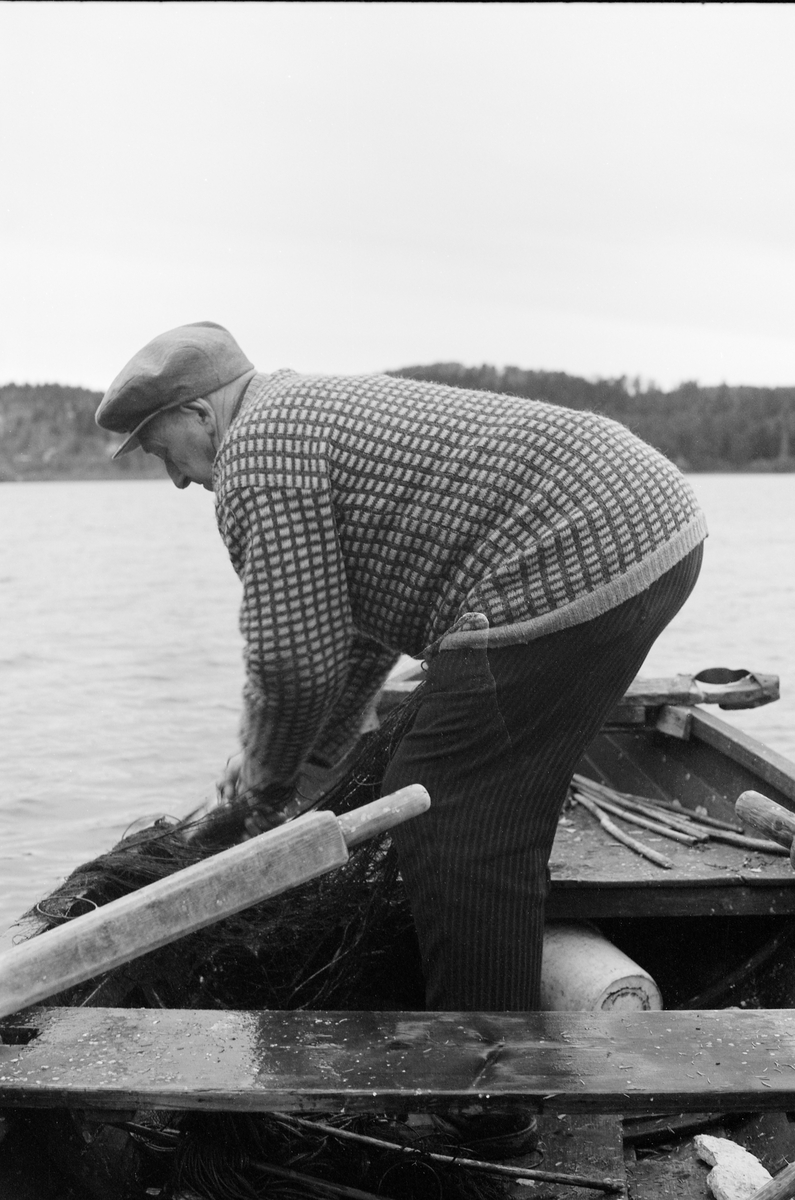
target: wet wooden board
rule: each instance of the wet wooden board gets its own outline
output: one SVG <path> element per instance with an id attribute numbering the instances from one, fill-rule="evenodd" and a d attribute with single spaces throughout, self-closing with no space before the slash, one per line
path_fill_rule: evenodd
<path id="1" fill-rule="evenodd" d="M 795 1010 L 616 1013 L 539 1013 L 519 1014 L 263 1012 L 51 1008 L 33 1011 L 3 1038 L 16 1037 L 16 1044 L 0 1045 L 0 1106 L 199 1109 L 241 1111 L 368 1111 L 443 1110 L 449 1102 L 531 1106 L 539 1111 L 584 1113 L 787 1110 L 795 1107 Z"/>
<path id="2" fill-rule="evenodd" d="M 683 915 L 786 915 L 795 913 L 795 876 L 786 857 L 764 854 L 713 841 L 689 848 L 643 830 L 627 828 L 630 833 L 674 861 L 671 871 L 655 866 L 609 837 L 591 816 L 577 806 L 563 814 L 551 856 L 552 891 L 546 914 L 551 918 Z M 669 801 L 678 800 L 687 807 L 703 806 L 710 815 L 734 820 L 734 802 L 741 792 L 751 787 L 792 809 L 795 792 L 795 765 L 711 714 L 693 711 L 690 740 L 680 740 L 649 730 L 604 732 L 594 741 L 580 767 L 583 773 L 623 791 Z"/>

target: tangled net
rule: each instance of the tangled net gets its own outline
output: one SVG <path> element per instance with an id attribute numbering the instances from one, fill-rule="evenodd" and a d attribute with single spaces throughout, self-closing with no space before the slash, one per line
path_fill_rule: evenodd
<path id="1" fill-rule="evenodd" d="M 60 994 L 51 1004 L 252 1009 L 382 1009 L 423 1008 L 424 1002 L 419 955 L 411 915 L 391 841 L 386 834 L 355 847 L 342 867 Z M 238 840 L 245 810 L 232 806 L 197 820 L 161 821 L 120 841 L 112 850 L 78 868 L 32 912 L 42 932 L 204 859 Z M 390 714 L 377 732 L 366 737 L 349 772 L 315 807 L 341 814 L 377 798 L 382 777 L 399 741 L 412 722 L 420 699 L 416 692 Z"/>
<path id="2" fill-rule="evenodd" d="M 287 1116 L 254 1114 L 191 1114 L 182 1121 L 181 1129 L 128 1126 L 141 1151 L 141 1183 L 149 1183 L 161 1176 L 166 1163 L 175 1196 L 199 1196 L 214 1200 L 309 1200 L 318 1196 L 353 1195 L 392 1200 L 505 1200 L 507 1193 L 503 1180 L 431 1159 L 430 1153 L 460 1154 L 459 1142 L 443 1132 L 417 1132 L 400 1121 L 368 1116 L 326 1118 L 324 1128 L 310 1129 L 304 1121 L 298 1129 Z M 329 1127 L 377 1138 L 384 1146 L 338 1139 L 326 1131 Z"/>
<path id="3" fill-rule="evenodd" d="M 386 835 L 355 847 L 342 867 L 60 994 L 52 1004 L 235 1009 L 423 1009 L 424 987 L 414 926 L 390 838 Z M 201 1197 L 205 1200 L 301 1200 L 347 1193 L 404 1200 L 498 1200 L 508 1194 L 503 1179 L 433 1161 L 427 1151 L 461 1155 L 461 1142 L 449 1130 L 418 1133 L 405 1122 L 377 1114 L 325 1120 L 415 1150 L 414 1154 L 347 1143 L 323 1132 L 291 1125 L 289 1117 L 270 1114 L 138 1113 L 134 1122 L 123 1124 L 136 1151 L 135 1180 L 128 1180 L 131 1195 L 158 1195 L 164 1198 Z M 40 933 L 200 861 L 238 840 L 246 811 L 233 806 L 197 820 L 160 821 L 125 838 L 109 852 L 77 868 L 67 880 L 33 910 Z M 391 756 L 416 716 L 422 684 L 364 740 L 349 773 L 314 807 L 341 814 L 375 799 Z"/>

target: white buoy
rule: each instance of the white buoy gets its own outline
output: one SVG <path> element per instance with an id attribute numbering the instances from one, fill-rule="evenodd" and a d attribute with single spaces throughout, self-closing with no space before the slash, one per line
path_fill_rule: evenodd
<path id="1" fill-rule="evenodd" d="M 591 925 L 562 922 L 549 922 L 545 927 L 541 984 L 541 1009 L 548 1011 L 638 1011 L 661 1010 L 663 1006 L 661 993 L 653 978 Z"/>

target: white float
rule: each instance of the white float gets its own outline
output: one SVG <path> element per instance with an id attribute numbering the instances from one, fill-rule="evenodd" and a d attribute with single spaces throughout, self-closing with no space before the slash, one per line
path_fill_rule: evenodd
<path id="1" fill-rule="evenodd" d="M 541 1009 L 549 1011 L 638 1011 L 661 1010 L 663 1006 L 661 993 L 653 978 L 593 927 L 587 924 L 563 922 L 549 922 L 545 927 L 541 984 Z"/>

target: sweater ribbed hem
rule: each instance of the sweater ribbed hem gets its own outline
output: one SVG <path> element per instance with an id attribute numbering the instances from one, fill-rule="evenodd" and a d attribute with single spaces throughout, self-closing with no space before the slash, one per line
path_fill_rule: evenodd
<path id="1" fill-rule="evenodd" d="M 672 538 L 626 572 L 598 589 L 562 607 L 525 621 L 476 629 L 453 631 L 443 636 L 438 643 L 427 648 L 424 656 L 440 651 L 487 647 L 491 649 L 529 642 L 541 637 L 594 619 L 643 592 L 699 545 L 707 536 L 706 518 L 700 514 Z"/>

